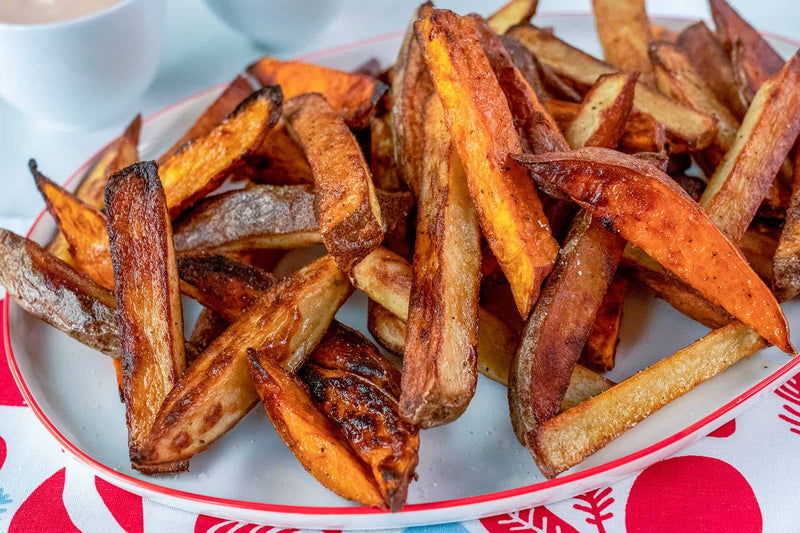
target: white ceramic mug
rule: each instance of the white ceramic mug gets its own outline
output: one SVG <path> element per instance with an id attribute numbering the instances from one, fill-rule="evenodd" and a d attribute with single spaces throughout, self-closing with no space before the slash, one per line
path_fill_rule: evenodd
<path id="1" fill-rule="evenodd" d="M 159 60 L 165 11 L 163 0 L 123 0 L 106 9 L 80 18 L 45 24 L 0 24 L 0 97 L 16 107 L 38 118 L 70 127 L 94 127 L 110 123 L 132 113 L 134 104 L 155 76 Z"/>

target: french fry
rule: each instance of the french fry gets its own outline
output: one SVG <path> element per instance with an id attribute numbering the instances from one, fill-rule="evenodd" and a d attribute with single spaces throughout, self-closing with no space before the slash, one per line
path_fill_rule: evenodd
<path id="1" fill-rule="evenodd" d="M 605 372 L 614 368 L 615 364 L 616 349 L 619 343 L 619 332 L 623 310 L 624 299 L 627 292 L 628 278 L 617 271 L 597 311 L 595 319 L 586 341 L 583 351 L 580 357 L 579 362 L 588 368 L 600 372 Z"/>
<path id="2" fill-rule="evenodd" d="M 367 325 L 368 330 L 378 344 L 386 350 L 399 357 L 402 357 L 405 350 L 406 327 L 406 323 L 395 315 L 379 304 L 372 300 L 368 300 Z"/>
<path id="3" fill-rule="evenodd" d="M 311 170 L 302 148 L 291 136 L 284 118 L 281 118 L 273 129 L 269 131 L 263 141 L 251 154 L 246 157 L 245 174 L 252 182 L 280 185 L 314 184 Z"/>
<path id="4" fill-rule="evenodd" d="M 631 110 L 638 75 L 634 73 L 618 73 L 600 76 L 593 87 L 585 97 L 583 106 L 565 132 L 570 147 L 597 146 L 611 148 L 615 147 L 623 136 L 625 123 Z"/>
<path id="5" fill-rule="evenodd" d="M 418 110 L 424 109 L 427 101 L 434 90 L 428 69 L 423 58 L 421 46 L 415 35 L 414 24 L 429 14 L 433 8 L 431 1 L 420 5 L 414 14 L 404 37 L 394 69 L 390 95 L 392 103 L 391 122 L 394 141 L 395 158 L 401 174 L 415 196 L 419 196 L 419 184 L 423 167 L 422 158 L 424 147 L 424 119 Z"/>
<path id="6" fill-rule="evenodd" d="M 182 254 L 196 252 L 202 250 L 220 253 L 253 249 L 288 249 L 305 247 L 322 242 L 314 206 L 315 196 L 312 188 L 304 185 L 288 186 L 259 185 L 245 189 L 226 192 L 203 200 L 185 212 L 175 221 L 174 233 L 175 250 Z"/>
<path id="7" fill-rule="evenodd" d="M 577 82 L 587 87 L 592 85 L 600 75 L 616 72 L 614 67 L 583 52 L 558 39 L 550 33 L 534 27 L 520 25 L 510 29 L 508 34 L 518 40 L 532 51 L 542 63 L 551 67 L 557 74 Z M 637 86 L 634 102 L 634 110 L 650 115 L 664 126 L 669 137 L 680 140 L 694 150 L 705 148 L 713 139 L 716 132 L 716 122 L 713 118 L 690 109 L 667 98 L 639 82 Z"/>
<path id="8" fill-rule="evenodd" d="M 265 57 L 248 67 L 247 72 L 265 86 L 280 85 L 285 101 L 306 93 L 320 93 L 350 127 L 358 129 L 368 126 L 371 118 L 375 115 L 377 103 L 389 88 L 373 77 L 355 73 L 350 73 L 306 63 L 291 61 L 282 61 L 269 57 Z"/>
<path id="9" fill-rule="evenodd" d="M 208 134 L 231 114 L 243 100 L 253 93 L 253 89 L 248 81 L 241 76 L 237 76 L 220 95 L 203 113 L 193 124 L 186 133 L 158 158 L 159 165 L 165 163 L 167 159 L 178 152 L 187 144 Z"/>
<path id="10" fill-rule="evenodd" d="M 441 102 L 437 96 L 432 96 L 425 110 L 425 149 L 419 199 L 412 282 L 407 323 L 407 331 L 399 409 L 404 419 L 422 428 L 439 426 L 457 419 L 470 404 L 477 382 L 477 312 L 480 283 L 480 233 L 461 162 L 446 125 Z"/>
<path id="11" fill-rule="evenodd" d="M 800 54 L 795 54 L 785 65 L 777 76 L 764 83 L 759 90 L 745 116 L 735 141 L 712 176 L 700 201 L 701 205 L 721 230 L 735 242 L 739 241 L 749 225 L 800 131 Z"/>
<path id="12" fill-rule="evenodd" d="M 774 256 L 773 263 L 773 273 L 772 286 L 777 298 L 781 301 L 791 300 L 800 292 L 800 150 L 795 150 L 793 159 L 794 167 L 794 184 L 790 206 L 786 214 L 786 218 Z"/>
<path id="13" fill-rule="evenodd" d="M 499 9 L 488 17 L 487 21 L 491 29 L 498 35 L 502 35 L 509 28 L 517 24 L 527 22 L 535 15 L 538 5 L 538 0 L 510 0 Z"/>
<path id="14" fill-rule="evenodd" d="M 768 284 L 772 283 L 773 275 L 773 262 L 781 233 L 780 229 L 766 223 L 756 223 L 751 225 L 745 233 L 739 244 L 743 254 L 755 272 Z"/>
<path id="15" fill-rule="evenodd" d="M 657 41 L 666 42 L 674 44 L 678 41 L 679 35 L 670 29 L 664 26 L 656 24 L 651 23 L 650 26 L 651 36 L 650 41 Z"/>
<path id="16" fill-rule="evenodd" d="M 376 188 L 388 191 L 394 191 L 407 190 L 398 166 L 395 161 L 395 149 L 391 121 L 391 114 L 386 114 L 373 118 L 370 124 L 370 155 L 369 162 L 372 175 Z"/>
<path id="17" fill-rule="evenodd" d="M 719 40 L 727 51 L 731 53 L 736 42 L 741 42 L 743 54 L 742 66 L 745 74 L 749 96 L 754 95 L 765 81 L 779 72 L 784 65 L 784 61 L 774 50 L 758 31 L 751 26 L 724 0 L 709 0 L 709 4 Z"/>
<path id="18" fill-rule="evenodd" d="M 119 358 L 120 347 L 117 325 L 116 300 L 113 293 L 92 281 L 87 275 L 76 271 L 66 263 L 51 254 L 35 242 L 0 228 L 0 283 L 21 307 L 34 316 L 71 336 L 80 342 L 113 358 Z"/>
<path id="19" fill-rule="evenodd" d="M 639 78 L 644 84 L 653 85 L 653 69 L 648 57 L 648 45 L 652 37 L 650 22 L 646 12 L 644 0 L 593 0 L 593 13 L 599 39 L 603 49 L 605 60 L 624 71 L 641 73 Z"/>
<path id="20" fill-rule="evenodd" d="M 521 150 L 519 141 L 507 103 L 477 38 L 474 19 L 443 10 L 435 10 L 416 23 L 416 32 L 437 93 L 442 101 L 451 135 L 458 150 L 467 178 L 469 190 L 483 231 L 512 288 L 518 308 L 526 316 L 538 297 L 541 284 L 552 268 L 559 246 L 552 236 L 535 188 L 522 168 L 509 161 L 508 154 Z"/>
<path id="21" fill-rule="evenodd" d="M 312 93 L 298 96 L 286 101 L 284 108 L 285 116 L 292 130 L 300 140 L 310 164 L 315 181 L 316 204 L 319 214 L 319 226 L 323 241 L 341 269 L 346 273 L 359 261 L 383 241 L 384 227 L 371 175 L 361 150 L 352 133 L 321 94 Z"/>
<path id="22" fill-rule="evenodd" d="M 140 464 L 155 465 L 186 459 L 204 450 L 237 423 L 256 403 L 258 396 L 249 375 L 247 348 L 268 352 L 271 359 L 288 371 L 293 371 L 300 366 L 322 337 L 336 312 L 352 292 L 352 287 L 338 269 L 332 257 L 328 254 L 273 285 L 204 351 L 176 384 L 161 407 L 147 441 L 137 458 Z"/>
<path id="23" fill-rule="evenodd" d="M 310 396 L 305 384 L 269 358 L 256 358 L 256 350 L 249 349 L 249 375 L 272 423 L 279 435 L 306 470 L 328 489 L 347 499 L 357 501 L 364 505 L 385 508 L 386 504 L 371 471 L 347 442 L 340 428 L 319 411 Z"/>
<path id="24" fill-rule="evenodd" d="M 195 323 L 190 337 L 186 342 L 185 349 L 187 367 L 191 365 L 194 360 L 229 326 L 229 322 L 225 320 L 221 314 L 208 307 L 204 307 L 201 311 Z"/>
<path id="25" fill-rule="evenodd" d="M 163 190 L 155 161 L 134 164 L 111 176 L 105 189 L 111 257 L 113 264 L 123 371 L 123 388 L 128 429 L 128 443 L 132 467 L 147 474 L 183 471 L 188 468 L 188 463 L 180 461 L 153 466 L 140 464 L 137 459 L 163 401 L 186 367 L 179 280 L 172 240 L 172 230 Z"/>
<path id="26" fill-rule="evenodd" d="M 512 61 L 514 65 L 528 84 L 533 90 L 539 102 L 545 103 L 553 97 L 545 87 L 544 82 L 540 73 L 541 65 L 529 50 L 515 40 L 503 35 L 499 35 L 498 37 L 503 47 Z"/>
<path id="27" fill-rule="evenodd" d="M 299 370 L 298 375 L 308 385 L 312 400 L 322 412 L 340 428 L 347 441 L 359 457 L 371 470 L 384 502 L 384 506 L 394 512 L 400 510 L 405 503 L 409 484 L 415 476 L 415 469 L 418 463 L 419 439 L 418 429 L 401 418 L 398 405 L 400 373 L 369 341 L 355 331 L 334 322 L 318 347 L 314 350 L 308 363 Z"/>
<path id="28" fill-rule="evenodd" d="M 770 342 L 789 354 L 794 352 L 788 334 L 788 324 L 774 296 L 750 267 L 736 246 L 722 234 L 710 218 L 674 181 L 651 165 L 625 154 L 597 148 L 586 148 L 567 154 L 548 154 L 539 156 L 521 155 L 514 157 L 528 168 L 535 179 L 547 181 L 569 195 L 574 200 L 601 220 L 604 227 L 619 234 L 633 244 L 640 247 L 654 259 L 704 296 L 750 326 Z M 684 243 L 690 243 L 692 247 L 687 249 Z"/>
<path id="29" fill-rule="evenodd" d="M 543 474 L 550 479 L 577 464 L 665 405 L 716 375 L 736 362 L 755 353 L 766 345 L 763 339 L 745 325 L 735 322 L 709 334 L 705 337 L 602 393 L 542 424 L 537 435 L 534 457 Z"/>

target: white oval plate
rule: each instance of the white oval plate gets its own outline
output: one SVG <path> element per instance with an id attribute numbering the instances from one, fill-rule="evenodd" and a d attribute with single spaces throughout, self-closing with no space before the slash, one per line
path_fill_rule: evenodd
<path id="1" fill-rule="evenodd" d="M 791 360 L 774 348 L 761 351 L 669 405 L 556 480 L 546 480 L 513 436 L 507 410 L 506 389 L 481 376 L 475 398 L 463 417 L 452 424 L 422 433 L 418 481 L 412 484 L 406 509 L 394 514 L 350 504 L 329 492 L 307 474 L 275 433 L 259 406 L 207 451 L 192 459 L 190 472 L 175 476 L 146 477 L 129 468 L 123 407 L 118 398 L 112 365 L 107 359 L 26 314 L 15 304 L 6 302 L 3 311 L 4 340 L 10 367 L 29 406 L 66 451 L 105 479 L 125 489 L 174 507 L 230 519 L 297 528 L 386 528 L 450 522 L 500 514 L 559 500 L 605 485 L 656 462 L 722 425 L 780 384 L 800 359 Z M 709 331 L 648 294 L 633 291 L 627 300 L 616 367 L 609 377 L 618 381 L 695 341 Z M 223 88 L 216 86 L 149 117 L 142 128 L 141 157 L 155 158 L 182 134 Z M 394 61 L 402 31 L 301 58 L 348 71 L 373 56 L 386 65 Z M 541 25 L 553 26 L 560 37 L 592 53 L 599 53 L 592 17 L 585 15 L 561 15 L 538 19 Z M 366 297 L 357 292 L 338 313 L 338 319 L 366 333 Z M 31 229 L 30 237 L 44 243 L 55 231 L 52 218 L 44 213 Z M 793 326 L 800 322 L 800 303 L 790 303 L 783 306 Z M 770 39 L 782 55 L 792 53 L 797 45 L 785 39 Z M 187 328 L 191 328 L 198 307 L 187 302 Z M 96 156 L 69 178 L 74 187 Z M 657 20 L 663 24 L 679 28 L 688 20 Z"/>

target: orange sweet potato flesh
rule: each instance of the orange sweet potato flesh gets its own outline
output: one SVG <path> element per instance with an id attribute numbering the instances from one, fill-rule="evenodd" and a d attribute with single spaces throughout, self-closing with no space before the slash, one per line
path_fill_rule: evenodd
<path id="1" fill-rule="evenodd" d="M 448 423 L 458 418 L 470 403 L 477 383 L 477 349 L 478 321 L 477 311 L 480 283 L 480 232 L 461 163 L 445 122 L 443 108 L 437 95 L 429 100 L 425 113 L 425 135 L 424 170 L 420 184 L 417 224 L 405 352 L 399 409 L 404 419 L 422 428 L 429 428 Z"/>
<path id="2" fill-rule="evenodd" d="M 311 397 L 321 411 L 341 429 L 347 441 L 359 457 L 371 470 L 387 508 L 394 512 L 400 510 L 405 503 L 409 483 L 414 479 L 419 450 L 418 428 L 402 419 L 398 407 L 398 397 L 400 386 L 400 373 L 368 340 L 358 333 L 334 322 L 320 344 L 313 352 L 308 363 L 301 368 L 297 375 L 308 385 Z"/>
<path id="3" fill-rule="evenodd" d="M 271 287 L 203 352 L 177 383 L 163 403 L 148 439 L 138 458 L 140 463 L 156 465 L 188 458 L 204 450 L 237 423 L 255 404 L 258 397 L 249 374 L 246 348 L 254 348 L 291 372 L 301 365 L 325 333 L 337 310 L 352 292 L 351 286 L 340 272 L 331 256 L 327 255 L 285 278 Z"/>
<path id="4" fill-rule="evenodd" d="M 654 259 L 713 303 L 718 304 L 737 318 L 750 326 L 770 342 L 788 353 L 794 353 L 789 337 L 787 321 L 773 295 L 747 263 L 738 248 L 724 236 L 705 212 L 669 177 L 654 167 L 631 156 L 598 148 L 585 148 L 568 154 L 554 154 L 539 156 L 520 155 L 514 157 L 527 166 L 536 180 L 544 180 L 561 190 L 599 219 L 608 230 L 616 232 L 633 244 L 640 247 Z"/>
<path id="5" fill-rule="evenodd" d="M 154 466 L 140 464 L 137 459 L 163 401 L 186 367 L 179 280 L 175 255 L 172 243 L 172 230 L 163 190 L 154 161 L 134 164 L 111 176 L 105 189 L 111 257 L 113 262 L 123 371 L 123 394 L 125 403 L 129 450 L 133 468 L 146 473 L 176 472 L 188 469 L 188 464 L 182 461 Z"/>
<path id="6" fill-rule="evenodd" d="M 610 286 L 599 308 L 582 353 L 579 362 L 588 368 L 600 372 L 605 372 L 614 368 L 615 364 L 616 349 L 619 343 L 619 336 L 624 300 L 627 290 L 628 278 L 618 272 L 614 277 Z"/>
<path id="7" fill-rule="evenodd" d="M 312 399 L 305 384 L 268 357 L 257 357 L 255 350 L 247 349 L 250 354 L 248 363 L 249 374 L 271 422 L 281 438 L 307 471 L 328 489 L 345 498 L 369 506 L 387 508 L 371 471 L 347 442 L 340 428 L 319 411 Z"/>
<path id="8" fill-rule="evenodd" d="M 246 156 L 258 147 L 268 132 L 277 122 L 281 114 L 282 97 L 280 87 L 268 86 L 257 91 L 241 102 L 229 117 L 206 134 L 191 141 L 165 160 L 159 167 L 159 175 L 163 185 L 170 214 L 173 219 L 182 211 L 221 185 L 233 169 L 244 163 Z"/>
<path id="9" fill-rule="evenodd" d="M 477 37 L 474 18 L 460 17 L 450 11 L 435 10 L 416 23 L 416 32 L 437 93 L 441 99 L 449 129 L 466 173 L 468 186 L 484 234 L 511 286 L 518 309 L 526 316 L 537 299 L 541 285 L 552 268 L 559 247 L 552 235 L 535 187 L 522 168 L 509 159 L 509 154 L 519 152 L 521 147 L 506 100 Z"/>
<path id="10" fill-rule="evenodd" d="M 595 23 L 606 61 L 624 71 L 640 73 L 640 79 L 645 83 L 653 85 L 653 69 L 648 57 L 648 45 L 652 36 L 650 22 L 646 12 L 644 0 L 592 0 Z"/>
<path id="11" fill-rule="evenodd" d="M 284 107 L 285 117 L 304 149 L 314 176 L 316 204 L 319 215 L 319 224 L 323 242 L 344 272 L 350 271 L 354 265 L 382 242 L 384 235 L 384 225 L 371 174 L 360 147 L 350 130 L 323 96 L 318 93 L 310 93 L 287 100 Z"/>
<path id="12" fill-rule="evenodd" d="M 370 120 L 375 114 L 377 103 L 389 88 L 373 77 L 362 74 L 350 73 L 306 63 L 291 61 L 282 61 L 269 57 L 265 57 L 248 67 L 247 72 L 254 77 L 264 86 L 279 85 L 286 100 L 307 93 L 321 93 L 334 109 L 349 126 L 357 129 L 367 127 Z"/>
<path id="13" fill-rule="evenodd" d="M 490 27 L 496 34 L 501 35 L 509 28 L 517 24 L 527 22 L 535 15 L 538 5 L 538 0 L 510 0 L 487 18 L 487 21 Z"/>

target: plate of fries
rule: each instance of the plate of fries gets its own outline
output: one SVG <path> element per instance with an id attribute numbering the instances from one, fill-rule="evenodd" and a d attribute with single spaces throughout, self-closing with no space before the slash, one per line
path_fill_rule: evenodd
<path id="1" fill-rule="evenodd" d="M 514 0 L 486 19 L 421 5 L 407 30 L 290 61 L 262 57 L 230 83 L 200 93 L 130 126 L 60 186 L 59 169 L 29 168 L 47 208 L 25 238 L 0 229 L 0 281 L 11 296 L 2 308 L 5 346 L 15 380 L 39 420 L 70 455 L 116 485 L 166 504 L 213 516 L 297 528 L 388 528 L 466 520 L 545 504 L 611 483 L 670 455 L 733 418 L 787 378 L 798 363 L 788 327 L 800 318 L 800 217 L 798 134 L 800 130 L 800 57 L 792 40 L 762 36 L 721 0 L 710 1 L 716 28 L 690 20 L 647 18 L 639 2 L 594 1 L 594 15 L 534 16 L 536 1 Z"/>

